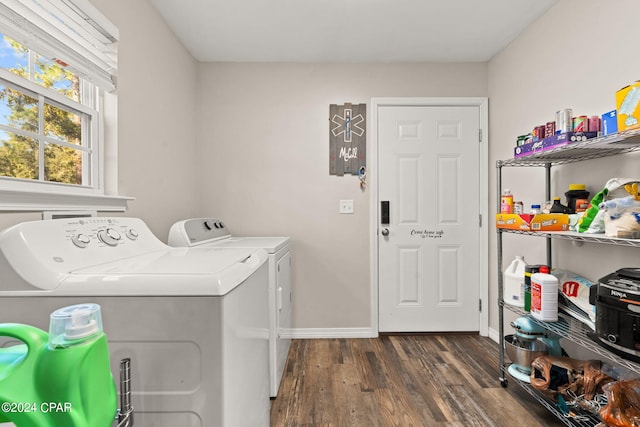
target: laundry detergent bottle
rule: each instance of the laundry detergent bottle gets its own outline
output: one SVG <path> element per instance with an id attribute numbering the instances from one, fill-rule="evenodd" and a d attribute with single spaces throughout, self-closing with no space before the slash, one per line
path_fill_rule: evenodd
<path id="1" fill-rule="evenodd" d="M 20 427 L 109 427 L 113 425 L 117 410 L 117 399 L 115 386 L 110 369 L 109 355 L 106 337 L 103 332 L 100 308 L 97 304 L 80 304 L 60 309 L 51 314 L 49 334 L 28 325 L 6 324 L 0 326 L 0 335 L 16 338 L 25 344 L 0 350 L 0 400 L 3 404 L 0 421 L 9 421 Z M 6 405 L 16 404 L 14 408 Z"/>
<path id="2" fill-rule="evenodd" d="M 12 422 L 19 427 L 26 426 L 45 426 L 46 424 L 38 423 L 38 413 L 32 410 L 31 402 L 38 402 L 38 392 L 33 378 L 41 355 L 48 342 L 48 335 L 40 329 L 27 325 L 10 323 L 0 324 L 0 336 L 14 339 L 23 343 L 0 349 L 0 423 Z M 29 404 L 29 408 L 24 408 L 25 404 Z"/>

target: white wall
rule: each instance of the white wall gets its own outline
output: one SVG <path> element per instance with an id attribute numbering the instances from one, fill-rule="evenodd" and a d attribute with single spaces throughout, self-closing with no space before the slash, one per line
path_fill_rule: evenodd
<path id="1" fill-rule="evenodd" d="M 640 78 L 640 58 L 632 42 L 640 13 L 640 3 L 636 0 L 619 0 L 614 3 L 604 0 L 561 0 L 489 63 L 490 130 L 491 138 L 490 159 L 492 167 L 496 160 L 512 158 L 516 137 L 529 132 L 537 125 L 553 120 L 555 111 L 571 107 L 576 115 L 597 115 L 615 109 L 615 91 Z M 554 267 L 569 269 L 595 280 L 616 269 L 625 266 L 637 266 L 638 250 L 587 244 L 579 248 L 568 242 L 554 242 Z M 640 176 L 638 153 L 552 168 L 552 196 L 563 197 L 570 183 L 585 183 L 593 194 L 601 189 L 606 181 L 613 176 Z M 504 187 L 511 188 L 517 199 L 529 204 L 544 199 L 544 177 L 542 169 L 504 168 Z M 506 235 L 505 240 L 505 266 L 518 254 L 523 254 L 529 263 L 545 263 L 543 239 Z M 490 233 L 490 266 L 491 301 L 497 300 L 496 247 L 495 233 Z M 490 313 L 490 328 L 498 329 L 497 306 Z M 496 195 L 493 191 L 490 198 L 495 213 Z M 495 179 L 492 173 L 490 188 L 496 189 Z"/>
<path id="2" fill-rule="evenodd" d="M 203 183 L 203 194 L 200 210 L 203 215 L 217 216 L 225 220 L 232 233 L 250 235 L 291 235 L 293 240 L 293 323 L 295 328 L 370 328 L 371 305 L 369 265 L 369 201 L 372 188 L 360 191 L 358 178 L 352 175 L 339 177 L 329 175 L 329 104 L 368 103 L 372 97 L 486 96 L 486 64 L 305 64 L 209 63 L 199 65 L 199 128 L 198 137 Z M 339 199 L 354 199 L 355 215 L 339 215 L 338 210 Z"/>

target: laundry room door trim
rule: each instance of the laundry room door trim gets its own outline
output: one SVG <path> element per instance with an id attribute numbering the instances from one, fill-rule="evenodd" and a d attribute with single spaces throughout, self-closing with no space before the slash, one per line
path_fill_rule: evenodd
<path id="1" fill-rule="evenodd" d="M 480 114 L 479 157 L 479 172 L 480 210 L 481 218 L 477 219 L 481 222 L 478 253 L 480 257 L 479 292 L 481 308 L 479 333 L 483 336 L 489 336 L 489 313 L 490 309 L 488 279 L 488 231 L 492 223 L 488 214 L 489 193 L 488 188 L 488 149 L 489 145 L 488 122 L 488 98 L 482 97 L 441 97 L 417 98 L 371 98 L 371 119 L 369 123 L 370 146 L 368 148 L 368 186 L 371 192 L 370 201 L 370 270 L 371 306 L 371 326 L 372 336 L 379 336 L 379 307 L 378 303 L 379 281 L 378 235 L 380 202 L 378 188 L 378 173 L 379 169 L 378 148 L 378 108 L 386 106 L 477 106 Z"/>

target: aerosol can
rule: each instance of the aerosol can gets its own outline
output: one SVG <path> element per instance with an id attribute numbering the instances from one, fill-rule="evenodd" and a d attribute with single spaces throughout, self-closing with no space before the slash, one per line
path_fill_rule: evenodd
<path id="1" fill-rule="evenodd" d="M 106 337 L 103 331 L 100 306 L 96 304 L 80 304 L 59 309 L 51 314 L 49 334 L 32 326 L 21 324 L 0 324 L 0 336 L 13 338 L 24 343 L 0 349 L 0 423 L 11 422 L 17 427 L 112 427 L 117 413 L 117 398 L 116 389 L 110 369 L 109 354 Z"/>

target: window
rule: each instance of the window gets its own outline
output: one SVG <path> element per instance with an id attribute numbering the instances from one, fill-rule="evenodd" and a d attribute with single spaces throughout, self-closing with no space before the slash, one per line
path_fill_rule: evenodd
<path id="1" fill-rule="evenodd" d="M 99 169 L 95 163 L 99 159 L 93 152 L 92 141 L 100 140 L 96 133 L 97 127 L 91 124 L 97 121 L 98 113 L 93 102 L 97 97 L 83 92 L 96 90 L 94 85 L 87 82 L 61 64 L 36 53 L 3 34 L 0 50 L 0 65 L 6 72 L 0 75 L 0 177 L 51 183 L 66 184 L 91 188 L 97 180 L 90 173 Z"/>
<path id="2" fill-rule="evenodd" d="M 109 113 L 109 107 L 115 109 L 114 95 L 117 58 L 115 47 L 118 38 L 117 29 L 86 0 L 13 0 L 0 5 L 0 63 L 0 210 L 65 210 L 82 209 L 123 211 L 126 207 L 127 198 L 105 194 L 105 178 L 113 180 L 118 165 L 104 166 L 104 153 L 115 140 L 105 140 L 105 128 L 114 128 L 115 114 Z"/>

